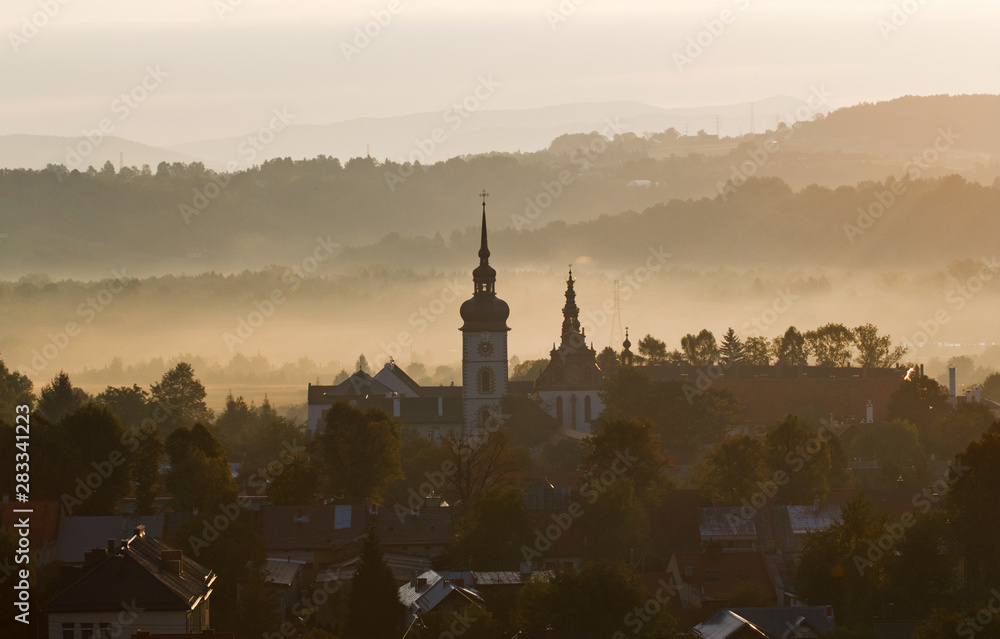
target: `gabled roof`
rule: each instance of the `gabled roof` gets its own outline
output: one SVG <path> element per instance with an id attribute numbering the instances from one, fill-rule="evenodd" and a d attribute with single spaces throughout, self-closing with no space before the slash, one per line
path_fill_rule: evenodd
<path id="1" fill-rule="evenodd" d="M 821 637 L 825 637 L 836 629 L 832 608 L 825 606 L 804 606 L 802 607 L 762 607 L 732 608 L 730 611 L 749 621 L 756 627 L 770 636 L 779 638 L 787 636 L 798 637 L 810 637 L 809 628 Z"/>
<path id="2" fill-rule="evenodd" d="M 374 377 L 374 379 L 394 391 L 403 395 L 413 397 L 421 397 L 421 387 L 411 378 L 391 359 L 383 367 Z"/>
<path id="3" fill-rule="evenodd" d="M 472 588 L 462 586 L 433 571 L 429 570 L 419 575 L 419 579 L 427 580 L 424 585 L 415 587 L 411 582 L 399 587 L 398 592 L 399 601 L 411 612 L 427 612 L 432 610 L 449 596 L 458 596 L 470 603 L 482 603 L 482 598 L 479 592 Z"/>
<path id="4" fill-rule="evenodd" d="M 190 611 L 211 595 L 215 573 L 159 540 L 137 529 L 134 535 L 92 568 L 86 569 L 82 576 L 50 599 L 43 608 L 44 612 L 96 612 L 121 610 L 123 601 L 138 609 L 161 611 Z M 177 557 L 180 569 L 167 563 L 166 558 Z"/>
<path id="5" fill-rule="evenodd" d="M 142 525 L 147 536 L 158 538 L 163 537 L 164 516 L 127 517 L 111 516 L 82 516 L 62 517 L 57 540 L 55 561 L 61 563 L 82 563 L 87 552 L 93 549 L 106 547 L 108 539 L 118 540 L 129 538 L 137 526 Z"/>
<path id="6" fill-rule="evenodd" d="M 308 404 L 332 404 L 347 398 L 362 397 L 369 395 L 378 395 L 385 396 L 392 393 L 392 390 L 363 371 L 358 371 L 342 382 L 336 385 L 308 385 Z"/>
<path id="7" fill-rule="evenodd" d="M 368 509 L 364 506 L 325 505 L 323 506 L 266 506 L 261 511 L 261 526 L 265 544 L 269 550 L 310 550 L 333 549 L 365 536 Z"/>

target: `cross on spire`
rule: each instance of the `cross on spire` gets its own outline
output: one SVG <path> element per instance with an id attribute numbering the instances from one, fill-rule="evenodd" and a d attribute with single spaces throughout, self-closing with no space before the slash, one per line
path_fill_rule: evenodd
<path id="1" fill-rule="evenodd" d="M 483 207 L 484 212 L 485 214 L 486 199 L 490 194 L 484 188 L 482 192 L 478 196 L 482 198 L 483 202 L 482 201 Z"/>

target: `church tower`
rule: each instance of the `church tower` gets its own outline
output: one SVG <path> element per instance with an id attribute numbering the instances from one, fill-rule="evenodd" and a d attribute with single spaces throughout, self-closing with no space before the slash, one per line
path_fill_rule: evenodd
<path id="1" fill-rule="evenodd" d="M 486 425 L 491 413 L 491 408 L 498 409 L 502 397 L 506 394 L 508 381 L 507 320 L 509 316 L 508 304 L 496 296 L 496 272 L 489 264 L 490 253 L 487 240 L 486 209 L 486 198 L 489 194 L 484 191 L 480 195 L 483 199 L 481 246 L 479 251 L 480 265 L 473 271 L 474 289 L 473 297 L 462 304 L 460 311 L 463 322 L 461 329 L 463 336 L 463 411 L 465 430 L 469 432 Z"/>

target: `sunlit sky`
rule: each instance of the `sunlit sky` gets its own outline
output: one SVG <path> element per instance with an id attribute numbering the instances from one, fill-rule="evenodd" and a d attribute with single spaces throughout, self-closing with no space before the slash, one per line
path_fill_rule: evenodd
<path id="1" fill-rule="evenodd" d="M 3 0 L 0 10 L 0 79 L 0 132 L 76 136 L 112 113 L 118 95 L 132 91 L 155 68 L 166 75 L 116 128 L 116 135 L 156 146 L 242 134 L 255 129 L 274 108 L 286 107 L 299 115 L 297 123 L 323 124 L 347 119 L 443 110 L 472 92 L 483 75 L 502 83 L 483 108 L 516 109 L 580 102 L 627 100 L 665 107 L 722 105 L 782 95 L 805 99 L 813 86 L 825 85 L 834 107 L 911 95 L 1000 92 L 1000 0 L 833 0 L 506 0 L 500 1 L 378 0 Z M 691 37 L 709 44 L 679 70 L 675 53 L 683 55 Z M 348 56 L 344 50 L 366 26 L 375 36 Z M 384 26 L 375 24 L 375 11 L 383 14 Z"/>

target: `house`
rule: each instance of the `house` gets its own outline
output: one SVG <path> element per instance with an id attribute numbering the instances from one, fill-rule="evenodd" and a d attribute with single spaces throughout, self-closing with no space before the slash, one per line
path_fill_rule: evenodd
<path id="1" fill-rule="evenodd" d="M 366 533 L 369 507 L 365 506 L 337 505 L 316 506 L 267 506 L 261 509 L 261 527 L 268 556 L 277 559 L 286 559 L 316 564 L 323 564 L 341 561 L 357 554 L 360 548 L 360 542 Z"/>
<path id="2" fill-rule="evenodd" d="M 805 607 L 747 608 L 734 608 L 720 610 L 707 620 L 696 626 L 693 630 L 694 635 L 706 639 L 737 639 L 752 638 L 783 639 L 790 637 L 809 639 L 821 639 L 830 635 L 836 629 L 832 606 L 806 606 Z"/>
<path id="3" fill-rule="evenodd" d="M 140 524 L 133 532 L 132 536 L 118 544 L 109 539 L 107 547 L 89 551 L 81 568 L 66 568 L 61 575 L 65 584 L 42 608 L 47 620 L 49 639 L 87 639 L 102 630 L 111 636 L 120 636 L 132 629 L 155 628 L 160 632 L 184 634 L 205 632 L 210 625 L 209 602 L 216 576 L 213 572 L 148 534 Z"/>
<path id="4" fill-rule="evenodd" d="M 399 587 L 398 592 L 399 600 L 406 609 L 405 623 L 410 624 L 416 615 L 426 613 L 432 610 L 451 612 L 472 604 L 483 605 L 483 598 L 477 590 L 464 585 L 459 581 L 453 581 L 432 570 L 418 574 L 414 574 L 409 582 Z"/>
<path id="5" fill-rule="evenodd" d="M 730 600 L 737 598 L 744 600 L 750 599 L 769 604 L 777 603 L 775 588 L 763 552 L 723 552 L 716 547 L 706 552 L 676 553 L 672 556 L 665 573 L 649 573 L 643 577 L 644 581 L 663 579 L 668 583 L 673 583 L 679 594 L 678 602 L 681 607 L 708 610 L 724 607 Z"/>
<path id="6" fill-rule="evenodd" d="M 432 559 L 445 555 L 454 535 L 453 509 L 446 503 L 431 499 L 421 508 L 395 511 L 387 508 L 382 510 L 378 517 L 376 531 L 383 549 L 386 553 L 410 557 Z"/>

